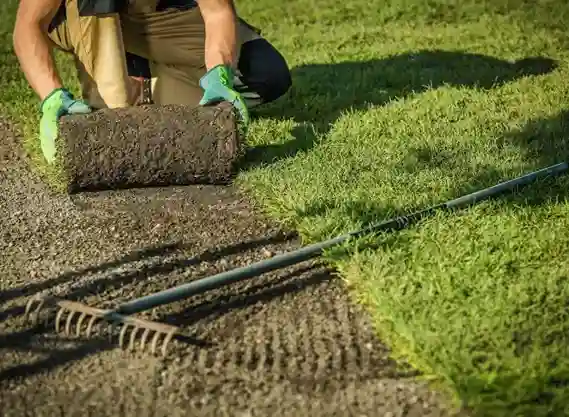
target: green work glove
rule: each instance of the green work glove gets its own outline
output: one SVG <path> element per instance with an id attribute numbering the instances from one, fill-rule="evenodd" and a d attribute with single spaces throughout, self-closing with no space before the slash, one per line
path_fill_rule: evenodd
<path id="1" fill-rule="evenodd" d="M 240 115 L 242 126 L 246 132 L 249 122 L 249 113 L 244 99 L 238 92 L 234 90 L 233 82 L 234 78 L 234 73 L 230 66 L 219 65 L 209 70 L 201 79 L 199 83 L 204 91 L 204 94 L 199 104 L 202 105 L 216 104 L 222 101 L 226 101 L 232 104 L 238 111 Z"/>
<path id="2" fill-rule="evenodd" d="M 58 123 L 61 116 L 66 115 L 90 113 L 92 110 L 87 104 L 80 100 L 76 100 L 69 91 L 63 88 L 59 88 L 52 91 L 42 102 L 40 106 L 41 111 L 40 130 L 40 144 L 44 157 L 50 165 L 54 162 L 56 153 L 56 141 L 58 137 Z"/>

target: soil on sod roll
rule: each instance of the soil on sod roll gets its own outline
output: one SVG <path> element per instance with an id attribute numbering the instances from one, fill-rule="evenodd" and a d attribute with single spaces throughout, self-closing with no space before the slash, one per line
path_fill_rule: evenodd
<path id="1" fill-rule="evenodd" d="M 351 302 L 340 279 L 317 262 L 307 262 L 157 309 L 142 316 L 181 327 L 186 339 L 174 342 L 166 359 L 141 352 L 128 353 L 96 339 L 57 337 L 51 330 L 23 322 L 23 308 L 29 296 L 47 291 L 94 306 L 107 306 L 265 258 L 298 247 L 296 236 L 254 213 L 248 201 L 233 188 L 221 186 L 197 186 L 120 190 L 70 195 L 53 192 L 28 169 L 18 149 L 19 140 L 0 122 L 0 254 L 0 415 L 4 417 L 40 416 L 147 417 L 226 416 L 236 417 L 413 416 L 450 416 L 440 396 L 415 379 L 412 371 L 389 360 L 389 351 L 376 337 L 366 313 Z"/>
<path id="2" fill-rule="evenodd" d="M 178 105 L 159 106 L 149 105 L 117 109 L 104 109 L 85 115 L 63 116 L 60 122 L 60 139 L 57 147 L 59 156 L 58 163 L 62 170 L 62 178 L 69 193 L 148 186 L 202 184 L 223 184 L 230 181 L 235 171 L 236 162 L 240 155 L 241 143 L 233 108 L 227 102 L 213 107 L 193 107 Z"/>

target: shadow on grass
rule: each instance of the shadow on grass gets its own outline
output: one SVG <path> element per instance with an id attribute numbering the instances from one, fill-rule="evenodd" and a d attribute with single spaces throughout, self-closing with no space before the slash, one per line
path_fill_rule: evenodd
<path id="1" fill-rule="evenodd" d="M 252 167 L 273 163 L 280 160 L 292 157 L 301 152 L 307 151 L 316 146 L 318 133 L 315 129 L 314 125 L 310 123 L 304 123 L 294 127 L 290 133 L 293 139 L 283 143 L 261 145 L 246 149 L 246 156 L 239 164 L 239 170 L 246 170 Z"/>
<path id="2" fill-rule="evenodd" d="M 248 166 L 273 162 L 293 156 L 297 153 L 312 148 L 318 136 L 326 134 L 330 126 L 346 111 L 384 105 L 391 101 L 447 85 L 468 88 L 491 89 L 523 77 L 547 74 L 555 70 L 558 65 L 553 59 L 542 57 L 530 57 L 511 62 L 484 55 L 456 51 L 425 50 L 412 53 L 406 53 L 378 60 L 305 65 L 292 69 L 293 86 L 286 97 L 274 103 L 254 110 L 256 117 L 293 119 L 302 126 L 291 133 L 295 139 L 283 144 L 258 146 L 248 152 L 244 165 Z"/>
<path id="3" fill-rule="evenodd" d="M 569 163 L 569 111 L 563 111 L 554 117 L 530 121 L 522 129 L 510 132 L 504 135 L 500 140 L 501 145 L 505 147 L 515 146 L 523 156 L 524 174 L 564 162 Z M 566 199 L 569 195 L 568 185 L 569 172 L 565 172 L 562 176 L 546 178 L 528 186 L 526 191 L 506 194 L 503 198 L 512 204 L 521 205 L 539 206 L 560 200 Z M 478 189 L 491 186 L 498 182 L 510 179 L 523 173 L 502 170 L 489 167 L 472 178 L 465 178 L 463 184 L 458 186 L 453 194 L 458 195 L 474 191 Z"/>
<path id="4" fill-rule="evenodd" d="M 502 147 L 516 146 L 523 156 L 522 162 L 523 170 L 505 170 L 489 165 L 477 168 L 477 173 L 468 177 L 468 172 L 455 181 L 456 187 L 440 200 L 432 203 L 434 205 L 475 192 L 541 169 L 564 162 L 569 163 L 569 110 L 560 113 L 553 118 L 532 120 L 520 130 L 509 132 L 498 140 Z M 298 218 L 322 217 L 334 212 L 337 218 L 345 219 L 346 223 L 355 223 L 368 227 L 398 216 L 405 216 L 429 207 L 414 207 L 403 212 L 396 207 L 384 203 L 367 200 L 341 201 L 321 199 L 297 212 Z M 569 198 L 569 171 L 557 176 L 544 177 L 532 183 L 512 189 L 492 198 L 505 203 L 522 206 L 540 206 Z M 461 170 L 461 161 L 465 158 L 460 150 L 436 149 L 426 148 L 412 148 L 405 159 L 410 163 L 401 165 L 403 169 L 410 173 L 433 169 L 445 172 L 453 173 L 454 178 Z M 421 221 L 423 217 L 414 221 Z M 325 230 L 321 233 L 330 232 Z"/>
<path id="5" fill-rule="evenodd" d="M 551 297 L 530 286 L 521 290 L 521 296 L 528 298 L 526 309 L 540 311 L 545 303 L 553 303 L 551 310 L 555 311 L 555 317 L 535 321 L 543 327 L 528 326 L 525 320 L 521 323 L 504 312 L 500 318 L 511 325 L 511 335 L 509 328 L 497 337 L 511 338 L 511 344 L 516 350 L 516 357 L 527 359 L 529 369 L 552 367 L 549 375 L 515 373 L 510 373 L 507 364 L 502 370 L 498 361 L 494 362 L 492 369 L 496 369 L 496 384 L 478 385 L 474 382 L 477 377 L 486 384 L 487 369 L 486 364 L 463 368 L 454 362 L 460 357 L 466 363 L 477 360 L 475 354 L 464 354 L 471 347 L 457 343 L 462 351 L 453 351 L 454 347 L 448 349 L 448 364 L 444 365 L 439 375 L 449 375 L 461 400 L 477 411 L 499 409 L 500 413 L 477 413 L 471 415 L 508 415 L 508 410 L 513 415 L 564 415 L 561 411 L 566 409 L 569 375 L 562 366 L 567 342 L 567 335 L 562 326 L 564 315 L 556 310 L 557 302 L 562 313 L 567 301 L 562 291 L 550 285 Z M 499 139 L 504 148 L 516 147 L 520 154 L 520 160 L 516 167 L 509 169 L 489 165 L 477 167 L 455 181 L 455 188 L 450 190 L 447 198 L 455 198 L 552 165 L 569 161 L 569 111 L 564 111 L 553 117 L 530 121 L 522 129 L 508 132 Z M 560 176 L 543 178 L 539 181 L 493 198 L 501 204 L 486 215 L 510 210 L 513 206 L 532 210 L 569 199 L 569 171 Z M 336 210 L 338 218 L 344 217 L 368 225 L 384 219 L 387 213 L 394 211 L 392 207 L 373 202 L 361 201 L 342 202 L 333 201 L 319 201 L 316 205 L 306 208 L 299 216 L 324 216 L 331 210 Z M 439 152 L 426 149 L 409 150 L 421 163 L 416 166 L 406 168 L 417 171 L 437 169 L 443 178 L 450 172 L 456 177 L 456 161 L 464 160 L 458 154 L 459 150 Z M 422 359 L 429 363 L 429 349 L 438 344 L 429 342 L 429 338 L 437 339 L 436 332 L 412 325 L 400 325 L 408 334 L 414 331 L 421 334 L 416 352 L 424 355 Z M 486 331 L 485 321 L 460 322 L 460 318 L 451 312 L 452 307 L 439 314 L 448 314 L 456 321 L 451 326 L 467 323 L 468 331 L 455 334 L 463 340 L 471 340 Z M 394 242 L 389 235 L 387 240 L 367 240 L 359 247 L 372 248 L 385 245 L 393 247 Z M 560 346 L 556 354 L 541 358 L 531 355 L 545 346 Z M 495 351 L 492 344 L 484 346 L 476 341 L 478 352 L 488 349 L 489 354 L 507 358 L 510 353 L 506 351 Z M 472 298 L 473 307 L 492 298 L 492 294 L 487 293 L 485 297 Z M 456 289 L 453 285 L 450 289 L 443 289 L 441 299 L 447 300 Z M 566 279 L 562 275 L 558 280 L 560 289 L 564 287 Z M 459 374 L 461 369 L 470 369 L 467 377 Z M 512 274 L 512 288 L 516 287 L 517 276 Z M 409 309 L 402 308 L 408 317 L 413 316 Z M 473 376 L 467 386 L 463 381 Z M 500 404 L 503 398 L 508 400 L 508 404 Z M 333 254 L 335 260 L 344 254 Z M 451 347 L 455 342 L 445 339 Z M 498 310 L 483 310 L 498 314 Z M 424 276 L 425 268 L 419 268 Z M 468 286 L 459 289 L 468 291 Z M 398 318 L 406 316 L 394 314 Z M 536 270 L 536 279 L 540 276 Z M 490 253 L 492 246 L 487 246 Z"/>
<path id="6" fill-rule="evenodd" d="M 301 291 L 332 279 L 328 271 L 317 270 L 313 267 L 300 267 L 296 271 L 256 283 L 250 286 L 233 287 L 230 293 L 213 292 L 213 296 L 197 298 L 194 305 L 179 312 L 160 315 L 158 320 L 172 324 L 189 327 L 204 319 L 215 321 L 235 311 Z M 114 348 L 114 345 L 104 341 L 75 339 L 75 347 L 60 349 L 49 349 L 38 345 L 35 339 L 38 332 L 47 330 L 40 326 L 30 329 L 3 334 L 0 338 L 0 349 L 11 349 L 39 353 L 47 356 L 32 363 L 13 366 L 0 372 L 0 378 L 5 381 L 26 378 L 38 373 L 48 371 L 85 358 L 93 354 Z M 565 112 L 550 120 L 539 120 L 528 124 L 522 131 L 514 132 L 503 137 L 504 144 L 516 144 L 524 152 L 528 165 L 533 165 L 537 169 L 565 160 L 569 157 L 569 112 Z M 562 187 L 559 180 L 548 179 L 546 183 L 529 186 L 534 192 L 502 197 L 517 203 L 533 204 L 538 205 L 567 194 L 566 187 Z M 387 211 L 396 211 L 391 208 L 379 207 L 372 203 L 357 201 L 344 205 L 345 215 L 364 223 L 375 222 Z M 186 263 L 176 266 L 183 268 L 202 261 L 214 260 L 239 250 L 234 248 L 255 247 L 255 242 L 245 242 L 223 249 L 219 252 L 207 251 Z M 489 186 L 514 176 L 496 169 L 489 169 L 474 179 L 469 179 L 469 184 L 478 183 L 482 186 Z M 175 245 L 161 248 L 153 248 L 130 255 L 122 259 L 138 259 L 142 256 L 159 255 L 175 248 Z M 216 349 L 216 345 L 191 337 L 184 337 L 183 342 L 198 348 Z M 328 203 L 306 209 L 305 215 L 316 215 L 330 208 Z M 108 285 L 117 285 L 104 279 L 96 288 L 89 287 L 91 291 L 99 291 Z M 120 265 L 120 260 L 103 264 L 98 270 Z M 455 197 L 464 194 L 464 186 L 457 188 Z M 157 274 L 165 271 L 159 265 L 155 271 L 152 266 L 150 270 Z M 431 154 L 433 160 L 437 161 L 437 155 Z M 430 159 L 425 157 L 425 163 L 429 165 Z M 128 284 L 121 281 L 118 285 Z M 216 259 L 215 254 L 222 254 Z M 169 265 L 168 272 L 173 265 Z"/>

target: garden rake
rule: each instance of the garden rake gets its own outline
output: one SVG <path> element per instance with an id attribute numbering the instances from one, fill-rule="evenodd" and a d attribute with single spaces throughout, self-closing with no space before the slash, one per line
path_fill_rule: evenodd
<path id="1" fill-rule="evenodd" d="M 57 312 L 54 320 L 56 332 L 72 337 L 79 337 L 83 335 L 88 338 L 94 335 L 104 336 L 106 330 L 109 341 L 113 341 L 119 327 L 118 338 L 118 344 L 121 348 L 135 350 L 138 342 L 138 350 L 145 350 L 149 343 L 152 354 L 156 354 L 160 344 L 162 355 L 166 355 L 168 344 L 178 331 L 178 327 L 170 325 L 121 314 L 109 309 L 103 309 L 92 307 L 82 303 L 67 300 L 51 296 L 33 297 L 28 301 L 25 311 L 25 319 L 36 325 L 40 321 L 42 310 L 56 308 Z"/>
<path id="2" fill-rule="evenodd" d="M 26 317 L 37 321 L 40 312 L 47 306 L 59 308 L 55 320 L 56 331 L 71 335 L 79 336 L 84 328 L 87 336 L 91 335 L 94 324 L 107 322 L 110 336 L 122 325 L 119 335 L 119 345 L 124 348 L 135 349 L 137 345 L 143 350 L 152 334 L 151 349 L 155 354 L 160 343 L 162 355 L 166 355 L 168 343 L 174 338 L 178 331 L 178 327 L 133 317 L 132 315 L 191 297 L 206 291 L 258 276 L 267 272 L 297 264 L 321 255 L 323 251 L 352 239 L 375 233 L 402 229 L 439 210 L 448 210 L 470 205 L 546 177 L 565 173 L 569 168 L 568 163 L 560 163 L 496 185 L 405 216 L 396 217 L 383 222 L 324 241 L 305 246 L 293 251 L 275 256 L 269 259 L 200 279 L 123 303 L 112 309 L 100 309 L 54 297 L 31 298 L 26 307 Z M 140 344 L 135 343 L 141 334 Z"/>

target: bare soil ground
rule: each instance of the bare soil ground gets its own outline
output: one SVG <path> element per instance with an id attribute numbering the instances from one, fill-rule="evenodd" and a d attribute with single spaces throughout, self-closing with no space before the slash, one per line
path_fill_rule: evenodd
<path id="1" fill-rule="evenodd" d="M 243 416 L 449 416 L 439 396 L 414 379 L 412 373 L 388 359 L 388 350 L 375 336 L 365 313 L 350 301 L 342 282 L 323 266 L 312 261 L 151 311 L 150 318 L 182 326 L 187 337 L 173 342 L 169 356 L 162 358 L 139 352 L 126 352 L 95 339 L 69 339 L 55 334 L 51 328 L 34 327 L 22 320 L 23 307 L 29 296 L 44 290 L 97 306 L 123 301 L 293 249 L 298 243 L 293 234 L 280 230 L 253 211 L 249 202 L 230 187 L 181 187 L 84 194 L 71 197 L 52 193 L 27 167 L 20 152 L 18 135 L 5 123 L 0 123 L 0 338 L 0 415 L 5 416 Z"/>

